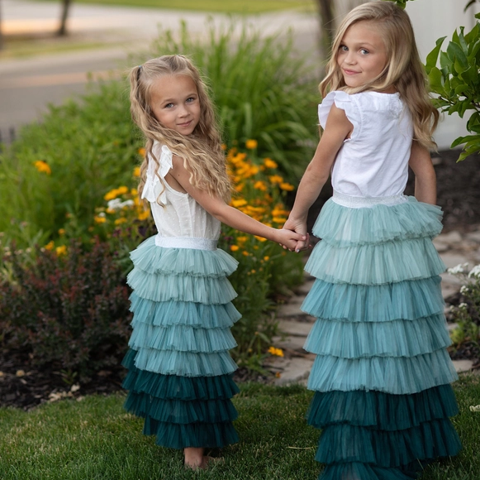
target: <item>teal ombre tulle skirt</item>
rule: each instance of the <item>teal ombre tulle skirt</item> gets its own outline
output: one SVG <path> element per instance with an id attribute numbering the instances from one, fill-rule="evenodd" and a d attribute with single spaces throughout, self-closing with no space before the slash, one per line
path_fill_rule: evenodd
<path id="1" fill-rule="evenodd" d="M 154 236 L 141 244 L 131 255 L 134 266 L 127 279 L 133 290 L 131 297 L 131 309 L 134 314 L 132 324 L 133 330 L 129 343 L 130 348 L 123 362 L 128 371 L 124 386 L 129 392 L 124 406 L 128 411 L 145 419 L 143 433 L 155 436 L 157 445 L 180 449 L 187 447 L 218 448 L 239 441 L 232 422 L 238 415 L 230 399 L 239 391 L 231 377 L 237 366 L 227 351 L 237 345 L 229 329 L 241 316 L 230 301 L 237 296 L 227 278 L 237 267 L 237 261 L 221 250 L 205 250 L 181 248 L 165 248 L 156 246 Z"/>
<path id="2" fill-rule="evenodd" d="M 308 382 L 308 388 L 316 392 L 308 413 L 308 423 L 322 430 L 316 460 L 327 465 L 320 478 L 324 480 L 405 480 L 417 477 L 423 466 L 436 458 L 456 455 L 460 449 L 460 441 L 449 419 L 458 412 L 451 384 L 457 377 L 446 348 L 450 343 L 443 312 L 444 305 L 440 287 L 440 274 L 446 269 L 431 241 L 441 230 L 441 209 L 406 196 L 385 200 L 356 199 L 335 194 L 324 206 L 312 232 L 321 239 L 310 256 L 305 269 L 317 279 L 302 306 L 303 310 L 317 318 L 305 344 L 305 349 L 317 355 Z"/>

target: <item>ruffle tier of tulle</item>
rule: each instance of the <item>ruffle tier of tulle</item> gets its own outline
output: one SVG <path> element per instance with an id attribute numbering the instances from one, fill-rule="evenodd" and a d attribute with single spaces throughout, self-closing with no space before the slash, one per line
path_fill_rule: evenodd
<path id="1" fill-rule="evenodd" d="M 351 322 L 386 322 L 394 320 L 414 320 L 442 313 L 444 309 L 444 302 L 440 288 L 441 276 L 435 276 L 426 279 L 393 283 L 382 285 L 353 285 L 342 283 L 329 283 L 317 279 L 302 305 L 302 310 L 317 318 L 328 319 L 347 319 Z"/>
<path id="2" fill-rule="evenodd" d="M 130 349 L 122 363 L 129 370 L 122 386 L 129 391 L 124 408 L 131 413 L 145 419 L 144 433 L 148 435 L 156 435 L 156 444 L 171 448 L 200 447 L 219 448 L 238 441 L 238 437 L 231 423 L 237 418 L 237 412 L 230 399 L 238 392 L 238 388 L 233 381 L 231 375 L 224 375 L 213 377 L 184 377 L 176 375 L 165 375 L 144 371 L 136 367 L 136 352 Z"/>
<path id="3" fill-rule="evenodd" d="M 242 316 L 232 303 L 208 305 L 202 303 L 186 302 L 171 300 L 163 302 L 156 302 L 139 297 L 134 291 L 130 296 L 131 306 L 131 311 L 135 313 L 135 317 L 131 324 L 134 330 L 139 323 L 143 323 L 149 325 L 165 327 L 170 326 L 186 326 L 208 328 L 229 328 Z"/>
<path id="4" fill-rule="evenodd" d="M 458 413 L 458 407 L 451 385 L 447 384 L 429 389 L 410 395 L 395 395 L 373 391 L 355 391 L 343 392 L 339 391 L 325 392 L 316 392 L 310 406 L 307 417 L 309 424 L 317 428 L 322 429 L 330 425 L 346 424 L 357 426 L 375 428 L 386 431 L 404 430 L 434 420 L 446 419 Z"/>
<path id="5" fill-rule="evenodd" d="M 324 206 L 313 228 L 314 235 L 325 240 L 329 243 L 344 246 L 368 244 L 374 243 L 378 244 L 398 240 L 426 238 L 432 238 L 438 235 L 442 229 L 441 219 L 443 215 L 441 208 L 437 206 L 419 202 L 413 197 L 406 197 L 406 202 L 393 205 L 386 205 L 378 204 L 369 208 L 347 208 L 329 199 Z"/>
<path id="6" fill-rule="evenodd" d="M 376 357 L 413 357 L 432 352 L 445 348 L 451 344 L 451 340 L 447 331 L 443 314 L 439 314 L 411 321 L 397 320 L 386 322 L 353 322 L 338 320 L 322 320 L 315 323 L 309 334 L 304 347 L 307 351 L 319 355 L 327 355 L 349 359 Z"/>
<path id="7" fill-rule="evenodd" d="M 410 394 L 417 393 L 423 390 L 455 381 L 458 377 L 448 354 L 445 348 L 434 352 L 413 357 L 375 357 L 348 359 L 330 356 L 317 355 L 310 374 L 307 385 L 310 390 L 326 392 L 337 390 L 343 391 L 364 390 L 374 390 L 387 393 L 398 394 Z"/>
<path id="8" fill-rule="evenodd" d="M 155 245 L 155 236 L 144 241 L 138 248 L 131 252 L 130 256 L 136 268 L 150 274 L 175 275 L 182 275 L 206 277 L 224 277 L 229 275 L 235 271 L 238 265 L 238 261 L 221 249 L 211 250 L 206 250 L 183 248 L 162 248 Z"/>
<path id="9" fill-rule="evenodd" d="M 429 421 L 405 430 L 388 431 L 342 424 L 328 426 L 323 429 L 315 459 L 320 462 L 328 464 L 356 462 L 360 462 L 383 467 L 400 467 L 411 463 L 417 460 L 426 461 L 441 457 L 447 457 L 457 455 L 461 447 L 459 438 L 449 419 L 441 419 Z"/>

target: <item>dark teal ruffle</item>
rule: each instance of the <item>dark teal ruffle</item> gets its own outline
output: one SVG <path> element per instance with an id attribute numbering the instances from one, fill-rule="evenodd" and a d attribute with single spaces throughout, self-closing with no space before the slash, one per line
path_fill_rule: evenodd
<path id="1" fill-rule="evenodd" d="M 310 406 L 307 418 L 309 424 L 317 428 L 322 429 L 329 425 L 345 423 L 357 426 L 372 427 L 387 431 L 404 430 L 432 420 L 444 419 L 458 414 L 458 407 L 451 384 L 447 384 L 410 395 L 395 395 L 374 391 L 357 391 L 343 392 L 339 391 L 327 392 L 316 392 Z"/>

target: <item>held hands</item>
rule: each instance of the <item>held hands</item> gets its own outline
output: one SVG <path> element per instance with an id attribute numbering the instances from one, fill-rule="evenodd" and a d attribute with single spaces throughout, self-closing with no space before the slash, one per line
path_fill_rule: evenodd
<path id="1" fill-rule="evenodd" d="M 277 230 L 277 235 L 278 239 L 276 240 L 282 247 L 291 251 L 296 250 L 297 245 L 304 243 L 308 243 L 308 235 L 303 235 L 287 229 L 283 228 Z"/>
<path id="2" fill-rule="evenodd" d="M 290 248 L 284 244 L 282 246 L 289 249 L 291 251 L 299 252 L 305 250 L 309 248 L 309 236 L 307 232 L 307 226 L 306 221 L 296 221 L 289 218 L 284 225 L 283 228 L 296 233 L 302 236 L 302 238 L 298 240 L 294 248 Z"/>

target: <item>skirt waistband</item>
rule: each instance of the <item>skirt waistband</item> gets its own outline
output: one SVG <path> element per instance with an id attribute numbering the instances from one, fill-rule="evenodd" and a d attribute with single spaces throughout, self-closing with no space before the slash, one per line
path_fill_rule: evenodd
<path id="1" fill-rule="evenodd" d="M 385 205 L 390 206 L 408 202 L 408 198 L 404 194 L 399 195 L 384 197 L 356 197 L 343 194 L 334 191 L 332 198 L 332 201 L 340 205 L 351 208 L 370 208 L 377 205 Z"/>
<path id="2" fill-rule="evenodd" d="M 200 250 L 216 250 L 217 246 L 217 240 L 210 239 L 198 237 L 165 237 L 157 234 L 155 238 L 155 242 L 156 246 L 167 248 L 197 249 Z"/>

